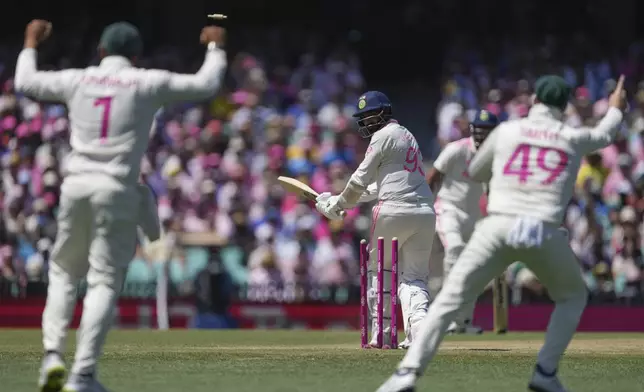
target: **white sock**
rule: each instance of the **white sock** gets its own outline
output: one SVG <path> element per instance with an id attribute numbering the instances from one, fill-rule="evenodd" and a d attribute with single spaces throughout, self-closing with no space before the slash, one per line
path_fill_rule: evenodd
<path id="1" fill-rule="evenodd" d="M 101 353 L 108 332 L 111 327 L 114 308 L 120 292 L 125 271 L 118 272 L 115 276 L 105 275 L 104 270 L 100 273 L 92 268 L 88 274 L 88 288 L 84 301 L 82 318 L 77 337 L 77 348 L 72 373 L 77 374 L 94 374 L 97 361 Z"/>
<path id="2" fill-rule="evenodd" d="M 563 301 L 557 302 L 554 310 L 551 316 L 545 337 L 545 341 L 543 346 L 538 355 L 538 363 L 546 372 L 550 373 L 556 371 L 558 367 L 560 359 L 568 346 L 574 335 L 585 307 L 587 299 L 585 291 L 583 295 Z"/>
<path id="3" fill-rule="evenodd" d="M 51 261 L 48 274 L 49 280 L 46 304 L 42 319 L 43 345 L 45 351 L 54 351 L 60 353 L 64 353 L 67 334 L 67 329 L 71 321 L 76 303 L 77 281 L 56 263 Z"/>

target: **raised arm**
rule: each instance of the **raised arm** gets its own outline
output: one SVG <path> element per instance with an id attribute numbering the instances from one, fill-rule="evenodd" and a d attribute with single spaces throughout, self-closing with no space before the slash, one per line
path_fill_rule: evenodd
<path id="1" fill-rule="evenodd" d="M 578 143 L 583 154 L 586 154 L 603 148 L 613 143 L 623 118 L 623 112 L 627 107 L 626 94 L 623 88 L 624 80 L 624 76 L 621 75 L 615 89 L 609 98 L 609 109 L 598 125 L 590 129 L 582 129 L 574 133 L 574 138 Z"/>
<path id="2" fill-rule="evenodd" d="M 179 101 L 196 100 L 206 99 L 214 95 L 220 87 L 227 65 L 226 52 L 222 49 L 225 41 L 225 29 L 213 25 L 203 28 L 200 39 L 202 43 L 207 45 L 207 49 L 204 62 L 198 72 L 194 74 L 187 74 L 167 73 L 161 86 L 159 92 L 163 104 Z"/>
<path id="3" fill-rule="evenodd" d="M 80 74 L 80 70 L 48 71 L 38 71 L 37 66 L 37 48 L 40 43 L 47 39 L 51 32 L 52 27 L 50 22 L 42 20 L 33 20 L 28 25 L 25 32 L 25 40 L 24 47 L 19 55 L 16 66 L 16 72 L 14 80 L 14 86 L 17 91 L 38 100 L 65 102 L 71 97 L 77 83 L 77 78 Z"/>

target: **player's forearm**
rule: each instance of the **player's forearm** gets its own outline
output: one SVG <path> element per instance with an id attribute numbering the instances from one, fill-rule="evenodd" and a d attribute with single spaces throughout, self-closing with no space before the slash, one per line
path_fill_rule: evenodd
<path id="1" fill-rule="evenodd" d="M 169 83 L 169 89 L 173 99 L 181 100 L 200 99 L 205 99 L 214 95 L 221 85 L 227 65 L 226 54 L 223 50 L 215 47 L 214 43 L 211 43 L 206 53 L 204 62 L 198 72 L 192 75 L 180 74 L 172 74 Z"/>
<path id="2" fill-rule="evenodd" d="M 623 118 L 623 114 L 621 110 L 611 107 L 597 126 L 590 130 L 591 142 L 595 144 L 594 149 L 599 149 L 609 145 L 613 142 L 616 136 Z"/>
<path id="3" fill-rule="evenodd" d="M 349 209 L 354 207 L 359 201 L 363 193 L 366 191 L 367 187 L 354 181 L 353 182 L 353 176 L 349 181 L 340 195 L 340 203 L 341 208 L 345 209 Z"/>
<path id="4" fill-rule="evenodd" d="M 432 168 L 427 178 L 427 183 L 433 193 L 437 193 L 440 188 L 444 175 L 438 170 L 434 167 L 435 168 Z"/>

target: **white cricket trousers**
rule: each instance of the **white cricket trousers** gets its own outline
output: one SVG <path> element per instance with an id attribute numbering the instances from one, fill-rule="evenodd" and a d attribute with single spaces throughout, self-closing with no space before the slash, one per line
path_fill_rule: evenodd
<path id="1" fill-rule="evenodd" d="M 391 311 L 390 302 L 391 284 L 392 238 L 398 238 L 398 296 L 402 310 L 406 336 L 410 337 L 412 324 L 419 323 L 423 320 L 429 306 L 429 293 L 427 285 L 429 278 L 429 264 L 435 231 L 435 214 L 430 202 L 406 203 L 399 203 L 384 201 L 380 201 L 373 207 L 369 251 L 369 285 L 368 298 L 372 316 L 372 343 L 376 343 L 377 335 L 376 323 L 377 301 L 376 283 L 377 279 L 377 238 L 384 237 L 384 266 L 383 279 L 384 300 L 383 309 L 385 342 L 389 338 Z"/>
<path id="2" fill-rule="evenodd" d="M 67 176 L 62 183 L 58 217 L 58 230 L 50 261 L 48 294 L 42 322 L 44 350 L 64 353 L 67 328 L 72 318 L 76 300 L 77 285 L 84 276 L 88 281 L 81 322 L 77 337 L 77 349 L 72 374 L 93 374 L 112 320 L 114 308 L 124 280 L 127 267 L 135 252 L 137 241 L 137 224 L 140 202 L 140 194 L 136 184 L 126 185 L 110 177 L 94 174 Z"/>
<path id="3" fill-rule="evenodd" d="M 443 201 L 441 207 L 437 207 L 437 217 L 436 230 L 444 249 L 443 270 L 443 282 L 458 259 L 474 231 L 475 226 L 478 219 L 478 213 L 474 216 L 450 206 L 446 207 Z M 461 314 L 455 320 L 458 326 L 462 327 L 466 326 L 467 322 L 472 321 L 476 300 L 470 306 L 465 308 Z"/>
<path id="4" fill-rule="evenodd" d="M 481 221 L 446 280 L 441 291 L 437 296 L 422 323 L 419 334 L 399 366 L 401 368 L 412 368 L 422 372 L 435 354 L 444 336 L 449 325 L 461 310 L 473 302 L 492 279 L 498 276 L 515 260 L 521 260 L 531 269 L 546 288 L 556 305 L 551 317 L 543 346 L 538 355 L 538 363 L 548 372 L 556 370 L 561 357 L 573 336 L 587 301 L 587 292 L 577 260 L 569 245 L 567 233 L 553 224 L 543 223 L 539 244 L 532 246 L 515 246 L 508 243 L 521 217 L 500 215 L 491 215 Z"/>

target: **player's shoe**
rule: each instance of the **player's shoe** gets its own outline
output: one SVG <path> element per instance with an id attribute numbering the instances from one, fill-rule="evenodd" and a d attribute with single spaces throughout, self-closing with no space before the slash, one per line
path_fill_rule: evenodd
<path id="1" fill-rule="evenodd" d="M 483 329 L 468 322 L 464 324 L 460 325 L 456 322 L 452 322 L 449 327 L 447 331 L 448 334 L 464 334 L 477 335 L 483 333 Z"/>
<path id="2" fill-rule="evenodd" d="M 562 384 L 559 380 L 555 372 L 549 374 L 542 369 L 539 365 L 537 365 L 534 372 L 531 380 L 528 386 L 528 389 L 534 392 L 569 392 Z"/>
<path id="3" fill-rule="evenodd" d="M 40 392 L 60 392 L 65 381 L 66 373 L 66 368 L 62 357 L 56 353 L 49 353 L 44 356 L 42 362 L 38 384 Z"/>
<path id="4" fill-rule="evenodd" d="M 396 370 L 396 372 L 375 392 L 415 392 L 415 383 L 418 377 L 416 369 L 406 368 L 400 368 Z"/>
<path id="5" fill-rule="evenodd" d="M 62 392 L 108 392 L 106 388 L 101 385 L 92 375 L 77 375 L 71 374 L 66 384 L 62 387 Z"/>

